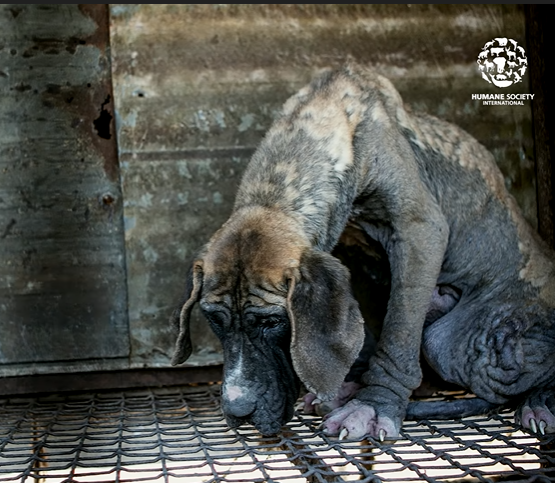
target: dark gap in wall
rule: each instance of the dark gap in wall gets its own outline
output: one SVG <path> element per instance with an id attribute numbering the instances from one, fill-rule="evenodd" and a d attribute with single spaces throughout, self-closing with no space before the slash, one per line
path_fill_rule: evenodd
<path id="1" fill-rule="evenodd" d="M 109 94 L 101 106 L 101 111 L 99 117 L 93 121 L 95 129 L 100 137 L 107 140 L 111 139 L 111 135 L 110 130 L 111 121 L 113 117 L 108 110 L 105 109 L 105 107 L 110 101 L 111 97 Z"/>

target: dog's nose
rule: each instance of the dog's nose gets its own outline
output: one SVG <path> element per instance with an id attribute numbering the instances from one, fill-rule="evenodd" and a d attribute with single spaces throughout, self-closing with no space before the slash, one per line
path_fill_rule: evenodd
<path id="1" fill-rule="evenodd" d="M 245 418 L 253 413 L 256 407 L 256 401 L 251 397 L 249 397 L 249 393 L 237 386 L 224 386 L 223 397 L 223 409 L 225 414 L 239 418 Z"/>
<path id="2" fill-rule="evenodd" d="M 233 401 L 223 401 L 223 410 L 226 415 L 231 416 L 238 418 L 245 419 L 253 413 L 255 409 L 255 403 L 246 399 L 238 399 Z"/>

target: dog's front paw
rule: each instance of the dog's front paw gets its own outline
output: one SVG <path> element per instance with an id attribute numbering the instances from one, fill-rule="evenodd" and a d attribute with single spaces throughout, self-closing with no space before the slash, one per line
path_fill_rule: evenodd
<path id="1" fill-rule="evenodd" d="M 348 382 L 343 382 L 336 398 L 329 401 L 322 401 L 315 396 L 312 392 L 305 395 L 300 403 L 297 407 L 298 410 L 302 410 L 305 414 L 316 414 L 320 416 L 324 416 L 334 410 L 343 406 L 354 397 L 358 391 L 362 386 L 355 382 L 352 381 Z"/>
<path id="2" fill-rule="evenodd" d="M 381 413 L 371 405 L 366 404 L 357 399 L 349 401 L 345 406 L 331 412 L 324 418 L 323 427 L 323 432 L 328 435 L 339 435 L 339 439 L 360 439 L 366 436 L 372 437 L 378 439 L 382 442 L 387 439 L 398 440 L 401 421 L 400 419 L 396 421 L 391 417 Z"/>
<path id="3" fill-rule="evenodd" d="M 555 391 L 552 389 L 542 389 L 536 391 L 529 395 L 522 405 L 517 410 L 515 416 L 516 420 L 521 424 L 523 428 L 536 435 L 543 435 L 555 433 Z"/>

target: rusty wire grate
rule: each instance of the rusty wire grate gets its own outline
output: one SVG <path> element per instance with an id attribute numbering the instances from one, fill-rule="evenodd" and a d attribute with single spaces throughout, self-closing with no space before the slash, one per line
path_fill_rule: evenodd
<path id="1" fill-rule="evenodd" d="M 169 388 L 0 400 L 0 482 L 54 482 L 58 483 L 105 482 L 319 482 L 362 481 L 367 482 L 456 481 L 555 482 L 555 451 L 532 437 L 519 431 L 513 424 L 510 414 L 445 422 L 405 422 L 401 439 L 390 445 L 369 441 L 339 443 L 336 438 L 326 437 L 317 430 L 321 418 L 299 414 L 291 421 L 279 437 L 265 438 L 249 426 L 230 430 L 220 412 L 218 384 Z"/>

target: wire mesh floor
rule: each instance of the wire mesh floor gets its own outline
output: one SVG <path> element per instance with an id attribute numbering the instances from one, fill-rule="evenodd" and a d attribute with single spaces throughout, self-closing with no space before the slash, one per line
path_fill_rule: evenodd
<path id="1" fill-rule="evenodd" d="M 361 481 L 365 482 L 458 481 L 555 482 L 555 452 L 552 444 L 555 439 L 540 442 L 535 438 L 521 432 L 514 425 L 510 414 L 442 422 L 433 421 L 405 422 L 400 440 L 392 444 L 381 444 L 377 441 L 347 442 L 323 435 L 317 428 L 322 418 L 298 414 L 276 438 L 263 437 L 252 427 L 228 428 L 221 413 L 218 384 L 89 394 L 54 395 L 46 397 L 0 399 L 0 482 L 97 483 L 112 482 L 322 482 Z"/>

